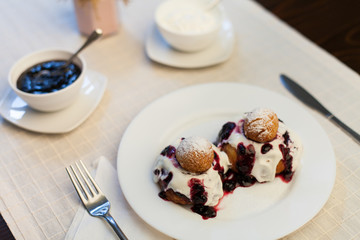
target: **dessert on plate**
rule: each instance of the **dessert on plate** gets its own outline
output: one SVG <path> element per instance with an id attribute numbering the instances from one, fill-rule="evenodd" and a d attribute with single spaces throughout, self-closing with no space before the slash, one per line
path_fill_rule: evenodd
<path id="1" fill-rule="evenodd" d="M 227 172 L 224 181 L 224 190 L 231 191 L 237 186 L 250 186 L 256 182 L 266 182 L 273 181 L 277 175 L 286 182 L 290 182 L 297 167 L 301 156 L 302 150 L 301 142 L 295 133 L 282 122 L 272 110 L 265 108 L 257 108 L 250 112 L 246 113 L 244 117 L 237 122 L 228 122 L 224 124 L 218 135 L 217 145 L 222 151 L 226 152 L 232 165 L 231 170 Z"/>
<path id="2" fill-rule="evenodd" d="M 166 147 L 157 158 L 153 173 L 154 181 L 158 183 L 161 189 L 159 196 L 164 199 L 182 205 L 190 205 L 193 211 L 203 216 L 204 219 L 211 218 L 216 216 L 216 206 L 223 195 L 222 175 L 229 170 L 230 164 L 227 155 L 207 140 L 201 137 L 194 136 L 185 138 L 178 139 L 175 143 Z"/>
<path id="3" fill-rule="evenodd" d="M 273 181 L 278 176 L 285 182 L 290 182 L 298 165 L 302 152 L 302 145 L 297 135 L 282 122 L 272 110 L 265 108 L 257 108 L 250 112 L 245 113 L 243 118 L 235 122 L 228 122 L 223 125 L 214 144 L 201 137 L 190 137 L 178 139 L 175 143 L 166 147 L 157 158 L 153 173 L 154 181 L 159 184 L 161 190 L 159 196 L 164 199 L 182 205 L 190 205 L 192 210 L 201 215 L 204 219 L 216 217 L 217 211 L 216 207 L 226 192 L 231 192 L 237 187 L 249 187 L 257 182 L 261 183 Z"/>

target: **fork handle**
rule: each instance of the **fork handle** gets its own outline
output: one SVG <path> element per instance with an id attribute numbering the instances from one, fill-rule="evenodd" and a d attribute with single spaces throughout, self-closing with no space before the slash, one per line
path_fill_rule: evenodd
<path id="1" fill-rule="evenodd" d="M 121 240 L 128 240 L 128 239 L 117 224 L 113 217 L 109 214 L 111 213 L 107 213 L 104 217 L 105 219 L 110 225 L 117 235 Z"/>

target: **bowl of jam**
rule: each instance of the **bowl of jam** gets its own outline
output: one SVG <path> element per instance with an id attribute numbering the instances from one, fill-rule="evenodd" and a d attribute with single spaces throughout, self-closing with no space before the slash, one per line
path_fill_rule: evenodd
<path id="1" fill-rule="evenodd" d="M 86 64 L 83 58 L 80 56 L 75 57 L 72 62 L 67 64 L 67 59 L 69 59 L 73 53 L 65 50 L 41 50 L 25 56 L 15 63 L 10 70 L 8 78 L 10 85 L 17 95 L 21 98 L 32 108 L 39 111 L 50 112 L 61 110 L 71 105 L 76 99 L 80 92 L 86 70 Z"/>

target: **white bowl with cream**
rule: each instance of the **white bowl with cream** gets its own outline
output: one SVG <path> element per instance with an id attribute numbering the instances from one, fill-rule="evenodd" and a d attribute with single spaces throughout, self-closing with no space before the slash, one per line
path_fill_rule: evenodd
<path id="1" fill-rule="evenodd" d="M 215 7 L 210 10 L 206 10 L 207 5 L 209 4 L 209 0 L 168 0 L 159 5 L 155 13 L 155 21 L 161 35 L 172 47 L 178 50 L 188 52 L 193 52 L 203 50 L 212 44 L 217 35 L 221 25 L 221 15 L 218 7 Z"/>

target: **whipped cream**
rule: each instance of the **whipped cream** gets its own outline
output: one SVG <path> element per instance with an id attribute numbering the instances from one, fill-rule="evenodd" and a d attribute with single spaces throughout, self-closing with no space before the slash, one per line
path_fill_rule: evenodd
<path id="1" fill-rule="evenodd" d="M 191 3 L 190 1 L 186 2 L 178 1 L 179 3 L 162 11 L 158 19 L 159 22 L 162 26 L 171 31 L 188 34 L 196 34 L 208 32 L 212 30 L 218 26 L 218 22 L 214 14 L 210 12 L 204 10 L 204 6 L 199 4 Z"/>
<path id="2" fill-rule="evenodd" d="M 272 148 L 265 153 L 262 153 L 262 148 L 266 143 L 259 143 L 246 138 L 243 131 L 243 127 L 244 121 L 240 120 L 237 125 L 237 127 L 233 130 L 228 138 L 224 140 L 221 144 L 228 143 L 234 148 L 236 149 L 241 142 L 246 148 L 251 145 L 254 147 L 255 157 L 255 161 L 253 167 L 251 171 L 251 175 L 255 177 L 258 182 L 263 182 L 274 181 L 276 174 L 276 168 L 278 164 L 283 158 L 283 154 L 280 149 L 280 145 L 284 145 L 290 150 L 289 154 L 293 157 L 291 170 L 293 173 L 298 166 L 301 157 L 302 151 L 302 145 L 300 140 L 296 134 L 286 126 L 283 122 L 279 121 L 279 126 L 278 130 L 277 135 L 274 140 L 268 143 Z M 288 135 L 287 139 L 284 138 Z"/>
<path id="3" fill-rule="evenodd" d="M 212 144 L 212 150 L 219 156 L 219 160 L 217 163 L 214 158 L 213 166 L 205 172 L 201 174 L 197 174 L 189 172 L 185 170 L 181 167 L 177 161 L 174 156 L 159 155 L 154 168 L 154 172 L 158 172 L 160 174 L 154 174 L 153 179 L 155 182 L 159 182 L 161 180 L 165 180 L 169 175 L 169 173 L 172 173 L 172 177 L 165 190 L 171 189 L 175 192 L 180 193 L 184 195 L 189 199 L 191 199 L 191 190 L 189 182 L 193 179 L 198 179 L 203 185 L 207 194 L 207 202 L 203 205 L 209 206 L 213 206 L 217 205 L 220 199 L 223 195 L 223 191 L 222 182 L 218 169 L 220 167 L 226 172 L 230 168 L 230 163 L 226 154 L 222 152 L 215 146 Z M 180 145 L 181 139 L 180 139 L 175 142 L 172 146 L 176 148 Z"/>

